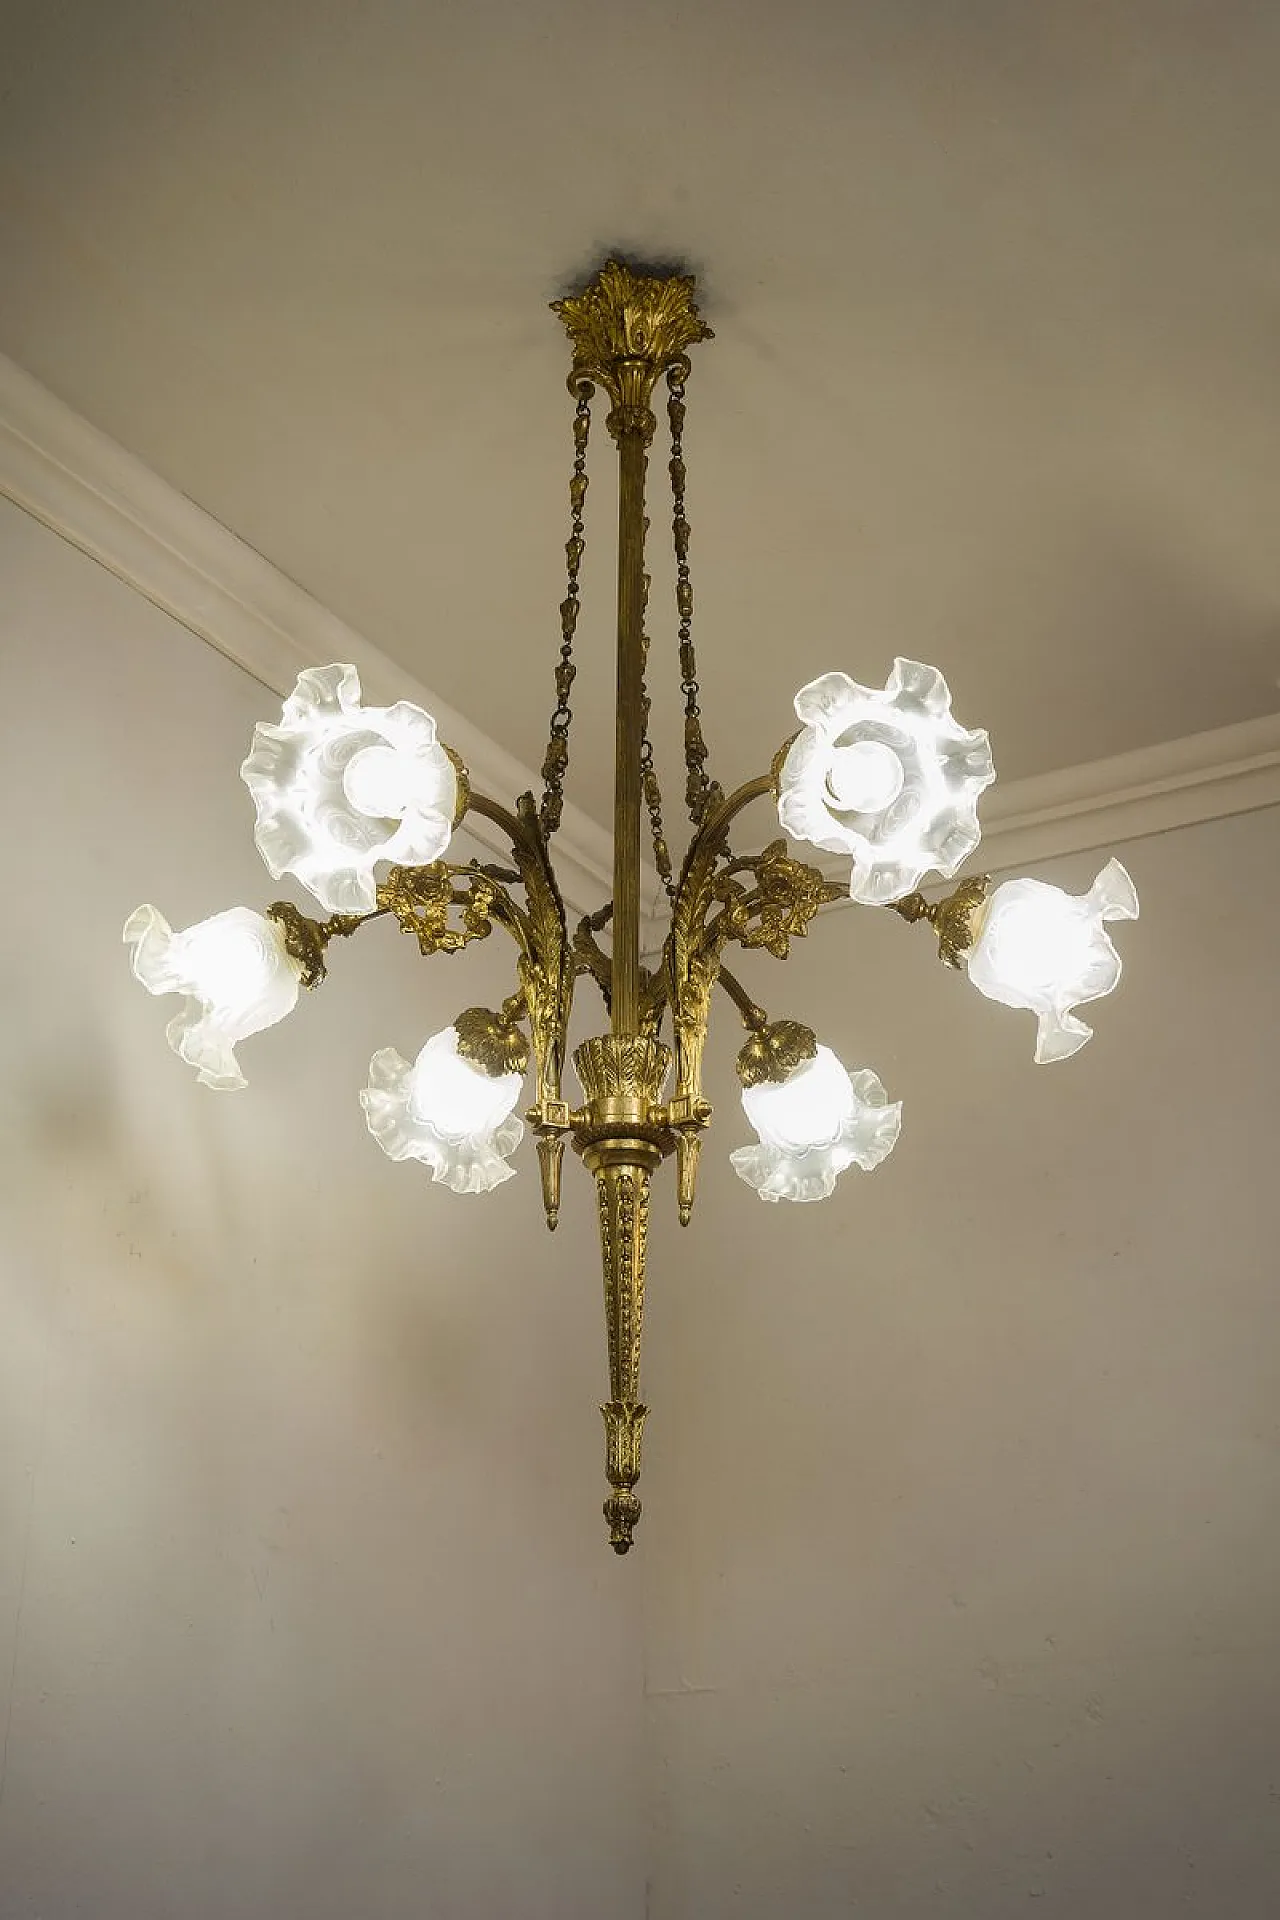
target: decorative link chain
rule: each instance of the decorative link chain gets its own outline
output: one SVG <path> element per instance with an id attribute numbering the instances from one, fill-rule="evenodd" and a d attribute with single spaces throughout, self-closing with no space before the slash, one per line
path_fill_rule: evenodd
<path id="1" fill-rule="evenodd" d="M 566 547 L 566 595 L 560 605 L 562 641 L 555 677 L 557 704 L 551 717 L 549 739 L 542 770 L 544 790 L 538 814 L 544 835 L 549 841 L 561 823 L 572 714 L 568 699 L 577 673 L 572 651 L 580 606 L 579 574 L 585 547 L 586 458 L 590 430 L 592 387 L 584 383 L 578 390 L 573 430 L 575 455 L 570 484 L 571 524 Z M 686 472 L 682 438 L 686 412 L 683 368 L 673 367 L 667 371 L 669 421 L 672 449 L 669 465 L 673 504 L 672 525 L 677 577 L 676 590 L 681 688 L 685 701 L 684 754 L 687 774 L 686 805 L 695 828 L 722 791 L 705 773 L 708 750 L 702 733 L 696 655 L 691 634 L 693 595 L 688 557 L 690 528 L 685 513 Z M 675 885 L 672 860 L 665 836 L 662 798 L 649 735 L 650 697 L 643 691 L 642 790 L 649 818 L 656 867 L 668 897 L 674 897 Z M 647 667 L 650 641 L 646 630 L 642 637 L 643 657 Z M 650 581 L 646 573 L 644 587 L 646 611 Z"/>
<path id="2" fill-rule="evenodd" d="M 674 900 L 676 890 L 670 853 L 665 837 L 661 792 L 653 759 L 653 750 L 649 732 L 651 700 L 642 677 L 642 721 L 641 774 L 643 795 L 649 818 L 655 865 L 668 898 Z M 642 675 L 647 668 L 651 641 L 646 626 L 641 635 L 642 661 Z M 643 586 L 643 606 L 647 615 L 650 577 L 646 571 Z"/>
<path id="3" fill-rule="evenodd" d="M 696 655 L 692 639 L 693 595 L 688 558 L 690 529 L 685 512 L 686 469 L 683 454 L 683 432 L 686 414 L 684 368 L 676 365 L 667 370 L 668 406 L 672 451 L 669 467 L 673 504 L 672 525 L 677 577 L 676 590 L 681 687 L 685 698 L 684 750 L 687 774 L 686 804 L 691 822 L 697 827 L 722 794 L 719 786 L 708 778 L 704 767 L 709 752 L 702 734 Z"/>
<path id="4" fill-rule="evenodd" d="M 560 825 L 563 807 L 563 786 L 569 759 L 569 734 L 573 716 L 568 701 L 577 670 L 573 660 L 573 646 L 580 605 L 578 577 L 585 546 L 584 507 L 587 487 L 586 460 L 591 420 L 590 402 L 595 389 L 585 381 L 578 387 L 573 432 L 575 455 L 569 489 L 571 511 L 570 536 L 565 546 L 567 579 L 566 594 L 560 605 L 562 636 L 559 661 L 555 671 L 557 703 L 550 720 L 550 736 L 542 768 L 544 791 L 538 811 L 544 837 L 549 841 Z"/>

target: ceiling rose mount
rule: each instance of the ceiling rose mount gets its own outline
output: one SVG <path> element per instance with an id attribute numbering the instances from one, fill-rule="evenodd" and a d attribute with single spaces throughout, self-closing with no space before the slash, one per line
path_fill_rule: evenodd
<path id="1" fill-rule="evenodd" d="M 241 772 L 256 807 L 255 840 L 272 877 L 293 876 L 325 913 L 318 919 L 281 900 L 260 913 L 238 906 L 175 933 L 155 907 L 138 907 L 123 929 L 136 977 L 152 993 L 184 996 L 167 1038 L 207 1087 L 243 1088 L 236 1045 L 283 1018 L 324 977 L 331 943 L 385 918 L 413 937 L 424 955 L 456 951 L 500 928 L 515 945 L 513 991 L 499 1008 L 467 1008 L 408 1059 L 390 1046 L 374 1054 L 361 1099 L 370 1133 L 392 1159 L 417 1161 L 454 1193 L 484 1193 L 508 1178 L 527 1123 L 535 1138 L 546 1224 L 558 1223 L 565 1144 L 571 1144 L 595 1182 L 604 1276 L 610 1395 L 604 1406 L 609 1543 L 621 1555 L 633 1545 L 644 1420 L 640 1372 L 651 1183 L 671 1157 L 680 1221 L 692 1217 L 703 1134 L 712 1118 L 701 1071 L 713 996 L 721 988 L 747 1029 L 738 1064 L 744 1111 L 757 1139 L 729 1156 L 738 1174 L 767 1201 L 825 1199 L 847 1168 L 873 1169 L 895 1146 L 902 1112 L 870 1068 L 850 1069 L 798 1019 L 771 1019 L 724 963 L 730 947 L 784 957 L 824 905 L 844 896 L 934 928 L 941 957 L 992 999 L 1037 1015 L 1036 1060 L 1066 1059 L 1091 1037 L 1072 1009 L 1113 990 L 1121 967 L 1105 923 L 1138 914 L 1133 882 L 1114 859 L 1080 897 L 1030 878 L 992 887 L 978 874 L 932 903 L 918 889 L 927 873 L 952 878 L 978 845 L 977 802 L 995 777 L 987 735 L 954 720 L 948 686 L 936 668 L 898 657 L 881 688 L 831 671 L 796 693 L 796 731 L 766 772 L 727 791 L 708 774 L 695 651 L 683 439 L 690 347 L 710 338 L 689 275 L 642 272 L 611 259 L 582 292 L 554 303 L 572 344 L 573 458 L 560 651 L 541 796 L 522 794 L 512 807 L 477 792 L 421 707 L 365 705 L 355 667 L 337 664 L 304 671 L 275 724 L 258 726 Z M 570 932 L 552 858 L 569 761 L 592 408 L 603 389 L 620 470 L 613 898 Z M 678 869 L 672 858 L 648 733 L 646 488 L 658 385 L 665 385 L 689 841 Z M 785 836 L 851 860 L 847 884 L 794 857 L 783 836 L 746 855 L 733 851 L 740 815 L 771 799 Z M 659 964 L 640 962 L 641 854 L 645 817 L 670 916 Z M 580 1099 L 563 1087 L 570 1012 L 581 980 L 600 991 L 609 1026 L 572 1055 Z M 498 828 L 511 848 L 511 866 L 447 859 L 454 832 L 470 813 Z"/>

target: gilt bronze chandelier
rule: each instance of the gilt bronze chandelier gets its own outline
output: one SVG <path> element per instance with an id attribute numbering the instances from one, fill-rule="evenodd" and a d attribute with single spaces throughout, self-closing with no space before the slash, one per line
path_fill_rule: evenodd
<path id="1" fill-rule="evenodd" d="M 610 1376 L 605 1416 L 609 1543 L 621 1555 L 633 1544 L 643 1425 L 640 1367 L 650 1183 L 670 1155 L 681 1224 L 691 1220 L 703 1134 L 712 1117 L 701 1070 L 713 994 L 722 987 L 748 1032 L 737 1062 L 745 1114 L 758 1139 L 730 1155 L 735 1169 L 766 1201 L 824 1199 L 847 1167 L 874 1168 L 895 1146 L 901 1114 L 872 1070 L 849 1071 L 805 1024 L 769 1017 L 724 963 L 730 946 L 783 957 L 825 904 L 847 897 L 932 926 L 943 958 L 990 998 L 1037 1015 L 1036 1060 L 1068 1058 L 1091 1036 L 1072 1008 L 1112 991 L 1121 964 L 1103 923 L 1138 914 L 1130 876 L 1112 859 L 1080 897 L 1032 879 L 965 878 L 949 896 L 930 902 L 917 890 L 926 873 L 951 878 L 978 844 L 977 801 L 995 777 L 987 734 L 956 723 L 946 682 L 935 668 L 899 657 L 881 688 L 832 671 L 800 690 L 794 701 L 799 725 L 766 772 L 727 792 L 707 774 L 694 643 L 683 435 L 690 347 L 709 338 L 689 276 L 643 272 L 611 259 L 580 293 L 553 303 L 572 341 L 573 448 L 566 589 L 543 791 L 508 806 L 479 793 L 420 706 L 365 706 L 356 669 L 339 663 L 302 672 L 277 725 L 259 725 L 241 772 L 256 805 L 256 842 L 271 876 L 293 875 L 326 913 L 317 920 L 282 900 L 260 914 L 239 906 L 175 933 L 153 906 L 138 907 L 123 929 L 136 976 L 151 993 L 185 995 L 167 1038 L 207 1087 L 242 1088 L 235 1045 L 281 1019 L 324 978 L 329 943 L 390 917 L 428 954 L 457 951 L 500 926 L 516 945 L 513 991 L 498 1009 L 468 1007 L 409 1062 L 392 1048 L 375 1053 L 361 1098 L 370 1132 L 390 1158 L 417 1160 L 454 1193 L 483 1193 L 507 1178 L 525 1127 L 515 1113 L 531 1066 L 534 1092 L 524 1117 L 535 1138 L 547 1226 L 557 1226 L 566 1142 L 595 1178 L 602 1248 Z M 602 388 L 619 463 L 615 807 L 612 900 L 570 931 L 551 856 L 568 768 L 592 402 Z M 689 842 L 678 870 L 668 849 L 648 727 L 646 480 L 658 382 L 665 382 Z M 847 883 L 793 857 L 783 836 L 753 854 L 735 854 L 730 838 L 747 807 L 771 799 L 787 837 L 852 861 Z M 645 812 L 670 918 L 660 957 L 648 968 L 642 957 L 642 843 Z M 573 1051 L 580 1103 L 563 1086 L 574 987 L 586 976 L 602 995 L 609 1029 Z M 453 833 L 467 816 L 483 818 L 511 846 L 510 865 L 446 859 Z"/>

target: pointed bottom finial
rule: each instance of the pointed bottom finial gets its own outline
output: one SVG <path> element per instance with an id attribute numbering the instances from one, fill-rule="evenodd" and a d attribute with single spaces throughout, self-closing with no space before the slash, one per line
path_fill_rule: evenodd
<path id="1" fill-rule="evenodd" d="M 691 1128 L 685 1128 L 677 1135 L 677 1196 L 679 1221 L 682 1227 L 689 1226 L 696 1197 L 697 1178 L 702 1141 L 700 1135 Z"/>
<path id="2" fill-rule="evenodd" d="M 628 1491 L 621 1491 L 613 1494 L 605 1501 L 602 1510 L 610 1528 L 610 1544 L 614 1552 L 620 1556 L 629 1552 L 633 1544 L 633 1533 L 641 1512 L 641 1503 L 638 1497 Z"/>
<path id="3" fill-rule="evenodd" d="M 610 1528 L 610 1543 L 615 1553 L 624 1554 L 633 1546 L 633 1534 L 641 1513 L 641 1502 L 633 1489 L 640 1472 L 641 1437 L 648 1409 L 642 1404 L 611 1402 L 602 1407 L 607 1437 L 607 1476 L 612 1490 L 601 1508 Z"/>
<path id="4" fill-rule="evenodd" d="M 548 1230 L 554 1232 L 558 1224 L 561 1192 L 561 1172 L 565 1142 L 563 1134 L 556 1132 L 541 1132 L 536 1141 L 539 1162 L 543 1203 Z"/>

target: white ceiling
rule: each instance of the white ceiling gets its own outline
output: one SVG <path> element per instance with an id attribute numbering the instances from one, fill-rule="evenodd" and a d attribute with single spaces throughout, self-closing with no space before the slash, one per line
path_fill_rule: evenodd
<path id="1" fill-rule="evenodd" d="M 1280 11 L 1249 4 L 920 4 L 703 0 L 697 5 L 191 0 L 5 0 L 0 160 L 0 347 L 526 761 L 539 762 L 551 700 L 569 441 L 565 342 L 545 303 L 614 246 L 689 262 L 718 338 L 697 351 L 688 437 L 693 554 L 713 769 L 727 779 L 759 770 L 785 733 L 795 686 L 830 665 L 879 679 L 896 651 L 938 661 L 965 723 L 990 727 L 999 769 L 1012 778 L 1273 711 L 1279 705 L 1280 311 Z M 611 448 L 597 432 L 572 794 L 602 818 L 610 781 Z M 675 681 L 666 571 L 655 561 L 654 661 Z"/>

